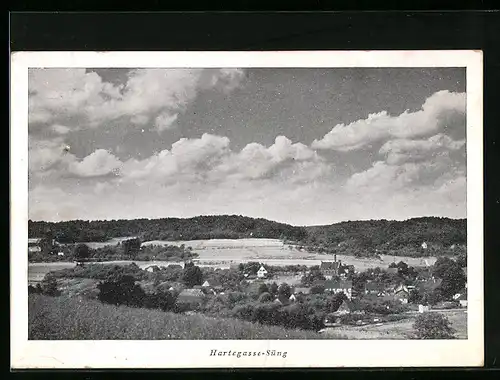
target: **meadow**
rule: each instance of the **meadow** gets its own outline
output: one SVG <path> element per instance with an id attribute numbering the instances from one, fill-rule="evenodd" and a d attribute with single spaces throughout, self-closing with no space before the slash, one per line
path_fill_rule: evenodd
<path id="1" fill-rule="evenodd" d="M 207 264 L 211 262 L 222 261 L 227 261 L 227 267 L 230 263 L 236 263 L 250 261 L 258 261 L 272 265 L 304 265 L 309 266 L 320 265 L 322 260 L 333 260 L 333 256 L 302 250 L 298 250 L 296 246 L 287 244 L 278 239 L 213 239 L 209 240 L 169 241 L 158 241 L 143 242 L 143 245 L 184 245 L 191 248 L 199 256 L 196 260 Z M 386 255 L 382 255 L 378 258 L 370 258 L 345 255 L 337 255 L 337 259 L 348 265 L 354 265 L 358 271 L 362 271 L 379 266 L 386 267 L 393 262 L 403 261 L 412 266 L 420 266 L 433 265 L 437 257 L 429 257 L 423 258 Z"/>
<path id="2" fill-rule="evenodd" d="M 245 340 L 258 339 L 335 339 L 336 335 L 325 336 L 311 331 L 290 330 L 274 326 L 267 326 L 232 319 L 212 318 L 200 315 L 192 315 L 176 314 L 154 310 L 104 304 L 98 301 L 90 300 L 79 297 L 53 297 L 31 294 L 28 299 L 29 330 L 28 335 L 28 340 L 198 340 L 241 339 Z"/>
<path id="3" fill-rule="evenodd" d="M 322 260 L 333 260 L 333 255 L 314 253 L 289 248 L 289 245 L 278 239 L 212 239 L 210 240 L 171 241 L 151 241 L 141 243 L 145 245 L 175 245 L 179 246 L 183 244 L 187 247 L 192 247 L 193 252 L 198 254 L 198 258 L 194 260 L 198 266 L 207 267 L 229 268 L 230 264 L 237 264 L 241 262 L 256 261 L 274 266 L 297 265 L 313 266 L 320 265 Z M 433 265 L 436 259 L 435 257 L 418 258 L 385 255 L 379 258 L 366 258 L 343 255 L 337 255 L 337 260 L 341 260 L 344 264 L 353 265 L 357 271 L 362 271 L 379 266 L 386 269 L 392 262 L 404 261 L 410 266 L 420 266 Z M 31 284 L 41 281 L 47 272 L 74 267 L 74 262 L 48 262 L 46 263 L 29 263 L 28 270 L 28 279 Z M 165 266 L 172 262 L 162 261 L 142 261 L 132 260 L 142 268 L 152 265 Z M 107 245 L 116 245 L 118 240 L 112 240 L 107 242 L 97 242 L 85 243 L 92 247 L 94 243 L 101 247 Z M 127 265 L 132 261 L 111 261 L 110 264 Z M 121 240 L 125 238 L 115 238 Z M 291 278 L 290 281 L 296 282 Z"/>

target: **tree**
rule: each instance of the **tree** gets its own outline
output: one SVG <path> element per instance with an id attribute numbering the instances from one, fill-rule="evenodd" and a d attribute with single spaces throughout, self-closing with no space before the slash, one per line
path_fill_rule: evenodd
<path id="1" fill-rule="evenodd" d="M 421 302 L 425 305 L 434 305 L 439 302 L 442 301 L 442 295 L 438 288 L 430 291 L 426 292 L 422 295 Z"/>
<path id="2" fill-rule="evenodd" d="M 449 319 L 445 316 L 441 314 L 437 313 L 425 313 L 418 316 L 413 326 L 414 331 L 415 329 L 415 334 L 418 339 L 453 339 L 455 330 L 451 326 Z"/>
<path id="3" fill-rule="evenodd" d="M 397 265 L 398 270 L 398 274 L 405 276 L 408 275 L 409 271 L 409 267 L 408 264 L 402 261 L 400 261 Z"/>
<path id="4" fill-rule="evenodd" d="M 197 285 L 201 285 L 202 283 L 203 278 L 203 274 L 201 270 L 198 266 L 191 266 L 185 267 L 183 272 L 182 279 L 183 283 L 188 287 L 191 288 Z"/>
<path id="5" fill-rule="evenodd" d="M 58 290 L 57 283 L 57 282 L 55 278 L 51 276 L 45 276 L 43 280 L 41 282 L 40 287 L 41 293 L 50 296 L 57 296 L 61 294 L 62 293 Z"/>
<path id="6" fill-rule="evenodd" d="M 434 275 L 442 279 L 442 281 L 438 288 L 439 291 L 444 299 L 449 299 L 455 294 L 459 292 L 465 285 L 466 281 L 466 277 L 462 269 L 458 263 L 446 257 L 440 257 L 436 262 L 434 266 Z"/>
<path id="7" fill-rule="evenodd" d="M 417 304 L 422 302 L 423 296 L 419 290 L 417 288 L 409 293 L 408 302 L 412 304 Z"/>
<path id="8" fill-rule="evenodd" d="M 277 295 L 278 291 L 278 287 L 279 288 L 277 284 L 275 283 L 277 282 L 274 282 L 270 285 L 269 290 L 270 294 L 273 295 Z"/>
<path id="9" fill-rule="evenodd" d="M 158 290 L 154 293 L 145 295 L 144 302 L 144 307 L 149 308 L 157 309 L 161 309 L 162 311 L 166 311 L 174 309 L 176 298 L 171 292 L 162 290 Z"/>
<path id="10" fill-rule="evenodd" d="M 324 286 L 320 284 L 315 284 L 317 285 L 313 285 L 310 290 L 311 294 L 323 294 L 325 290 L 325 288 Z"/>
<path id="11" fill-rule="evenodd" d="M 459 292 L 464 288 L 466 282 L 466 278 L 461 268 L 455 267 L 456 268 L 451 268 L 445 273 L 441 283 L 437 289 L 441 294 L 444 299 L 450 299 L 455 294 Z"/>
<path id="12" fill-rule="evenodd" d="M 80 261 L 84 261 L 90 257 L 90 251 L 89 247 L 85 244 L 79 244 L 75 247 L 74 251 L 74 255 L 77 261 L 82 262 Z"/>
<path id="13" fill-rule="evenodd" d="M 131 256 L 136 256 L 139 252 L 141 247 L 141 243 L 140 239 L 136 238 L 132 239 L 129 239 L 122 242 L 123 249 L 124 255 Z"/>
<path id="14" fill-rule="evenodd" d="M 348 300 L 346 295 L 342 292 L 338 292 L 334 296 L 330 298 L 329 303 L 329 311 L 332 312 L 336 312 L 343 302 Z"/>
<path id="15" fill-rule="evenodd" d="M 278 291 L 278 295 L 281 297 L 290 297 L 292 293 L 291 288 L 287 283 L 283 283 L 279 286 Z"/>
<path id="16" fill-rule="evenodd" d="M 49 230 L 44 233 L 44 237 L 40 240 L 39 244 L 40 248 L 42 254 L 46 255 L 51 254 L 54 248 L 53 241 L 53 233 Z"/>
<path id="17" fill-rule="evenodd" d="M 467 253 L 465 252 L 460 252 L 456 258 L 456 263 L 462 268 L 463 268 L 467 266 Z"/>
<path id="18" fill-rule="evenodd" d="M 266 292 L 262 293 L 261 293 L 258 299 L 261 303 L 271 302 L 273 298 L 272 297 L 270 293 Z"/>
<path id="19" fill-rule="evenodd" d="M 269 293 L 269 291 L 268 286 L 264 283 L 260 285 L 258 289 L 258 293 L 259 295 L 263 293 Z"/>
<path id="20" fill-rule="evenodd" d="M 321 271 L 319 269 L 317 270 L 310 270 L 310 272 L 301 278 L 301 282 L 302 284 L 307 286 L 319 281 L 323 281 L 326 279 L 325 278 Z"/>
<path id="21" fill-rule="evenodd" d="M 449 269 L 454 267 L 458 267 L 457 263 L 453 260 L 447 257 L 439 257 L 436 261 L 433 267 L 433 275 L 439 278 L 444 278 L 445 274 Z"/>
<path id="22" fill-rule="evenodd" d="M 140 286 L 136 284 L 133 276 L 129 275 L 122 275 L 120 274 L 115 276 L 111 276 L 106 281 L 100 282 L 97 286 L 99 292 L 98 299 L 102 302 L 118 305 L 122 304 L 139 307 L 143 306 L 146 297 L 144 292 Z"/>

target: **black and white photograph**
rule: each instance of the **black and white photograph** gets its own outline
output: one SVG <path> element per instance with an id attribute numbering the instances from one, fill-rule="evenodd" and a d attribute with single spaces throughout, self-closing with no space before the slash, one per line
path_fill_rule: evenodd
<path id="1" fill-rule="evenodd" d="M 260 66 L 238 58 L 228 60 L 213 58 L 205 67 L 199 55 L 184 65 L 164 59 L 144 64 L 123 60 L 123 65 L 74 58 L 24 67 L 23 125 L 12 126 L 24 130 L 27 159 L 20 165 L 27 170 L 25 215 L 20 215 L 26 240 L 18 243 L 25 261 L 12 262 L 25 282 L 22 291 L 27 305 L 23 337 L 43 348 L 44 342 L 113 341 L 158 341 L 176 350 L 176 344 L 191 342 L 191 351 L 198 347 L 205 363 L 264 363 L 269 366 L 292 366 L 300 346 L 357 350 L 349 344 L 386 344 L 389 350 L 399 351 L 397 344 L 450 344 L 470 356 L 467 343 L 482 343 L 470 320 L 482 317 L 482 270 L 481 231 L 471 233 L 470 221 L 483 211 L 470 215 L 471 189 L 481 191 L 481 184 L 470 185 L 471 178 L 480 178 L 481 109 L 468 112 L 482 100 L 475 87 L 473 101 L 469 95 L 472 74 L 465 64 L 451 65 L 460 52 L 439 52 L 437 65 L 425 64 L 425 51 L 402 59 L 403 65 L 389 58 L 381 64 L 367 53 L 345 64 L 331 52 L 322 65 L 304 64 L 309 53 L 298 53 L 274 65 L 263 59 Z M 481 62 L 473 52 L 463 51 L 465 57 Z M 442 360 L 453 360 L 448 348 Z"/>

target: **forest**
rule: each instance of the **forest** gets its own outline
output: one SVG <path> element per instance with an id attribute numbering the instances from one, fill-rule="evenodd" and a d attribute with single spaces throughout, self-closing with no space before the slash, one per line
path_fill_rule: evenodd
<path id="1" fill-rule="evenodd" d="M 343 222 L 330 225 L 301 227 L 267 220 L 234 215 L 223 215 L 219 216 L 201 216 L 183 219 L 178 218 L 120 220 L 86 221 L 78 220 L 59 222 L 29 221 L 29 237 L 50 237 L 61 243 L 72 243 L 109 240 L 114 237 L 138 237 L 141 241 L 158 240 L 172 241 L 177 240 L 260 238 L 281 239 L 289 243 L 294 243 L 309 250 L 330 254 L 336 253 L 363 256 L 397 253 L 402 256 L 428 256 L 448 253 L 455 254 L 457 250 L 465 250 L 467 233 L 466 219 L 454 219 L 433 217 L 415 218 L 402 221 L 376 220 Z M 421 247 L 426 242 L 426 248 Z"/>

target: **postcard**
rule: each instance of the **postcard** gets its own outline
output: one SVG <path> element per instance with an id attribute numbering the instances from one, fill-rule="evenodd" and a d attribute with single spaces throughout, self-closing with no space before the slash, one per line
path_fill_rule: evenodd
<path id="1" fill-rule="evenodd" d="M 11 367 L 16 368 L 201 368 L 468 367 L 483 365 L 483 195 L 482 52 L 469 50 L 414 51 L 141 52 L 14 52 L 11 57 Z"/>

